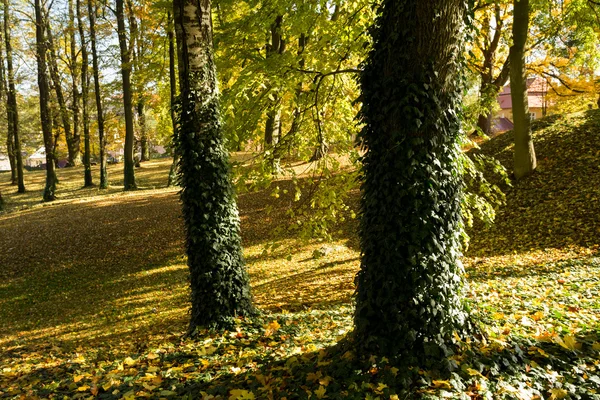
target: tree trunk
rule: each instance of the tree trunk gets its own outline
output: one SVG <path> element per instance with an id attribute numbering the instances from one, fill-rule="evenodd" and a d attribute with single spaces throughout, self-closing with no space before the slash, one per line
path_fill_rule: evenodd
<path id="1" fill-rule="evenodd" d="M 265 126 L 265 149 L 271 153 L 267 155 L 267 161 L 270 163 L 271 173 L 278 173 L 280 168 L 280 162 L 276 148 L 281 135 L 281 112 L 278 95 L 276 93 L 267 111 L 267 120 Z M 266 58 L 268 59 L 283 54 L 285 50 L 286 44 L 281 32 L 282 28 L 283 16 L 279 14 L 270 28 L 271 39 L 266 48 Z"/>
<path id="2" fill-rule="evenodd" d="M 10 24 L 10 19 L 9 0 L 4 0 L 4 33 L 6 56 L 8 86 L 7 99 L 7 115 L 9 136 L 13 138 L 14 144 L 13 148 L 16 164 L 18 193 L 25 193 L 23 169 L 23 163 L 21 149 L 19 132 L 18 113 L 13 63 Z"/>
<path id="3" fill-rule="evenodd" d="M 192 306 L 189 333 L 193 334 L 197 327 L 223 327 L 231 325 L 235 317 L 252 314 L 253 309 L 248 276 L 242 254 L 238 212 L 232 185 L 229 178 L 228 156 L 224 143 L 220 118 L 217 78 L 214 60 L 210 0 L 173 0 L 178 50 L 179 77 L 182 105 L 179 140 L 181 195 L 182 207 L 187 233 L 186 247 L 191 279 L 191 296 Z"/>
<path id="4" fill-rule="evenodd" d="M 510 78 L 514 128 L 513 129 L 515 141 L 514 166 L 514 173 L 516 180 L 530 175 L 536 168 L 537 164 L 530 124 L 530 116 L 528 107 L 527 86 L 527 80 L 525 64 L 525 48 L 529 27 L 529 0 L 514 0 L 514 7 L 513 38 L 513 45 L 510 50 L 511 65 Z"/>
<path id="5" fill-rule="evenodd" d="M 49 70 L 57 100 L 62 124 L 65 134 L 65 138 L 67 145 L 69 165 L 75 165 L 79 150 L 75 151 L 72 146 L 73 142 L 73 135 L 71 129 L 70 119 L 63 91 L 57 60 L 57 56 L 50 21 L 46 16 L 46 28 L 48 44 Z"/>
<path id="6" fill-rule="evenodd" d="M 362 255 L 357 280 L 354 341 L 360 354 L 387 356 L 404 365 L 440 366 L 449 354 L 454 332 L 462 333 L 468 317 L 462 300 L 463 270 L 459 258 L 461 217 L 462 179 L 458 168 L 461 95 L 461 75 L 466 4 L 465 0 L 384 0 L 372 32 L 374 42 L 360 79 L 363 103 L 361 118 L 365 125 L 361 137 L 366 153 L 363 159 L 360 234 Z"/>
<path id="7" fill-rule="evenodd" d="M 6 105 L 7 105 L 7 88 L 6 75 L 4 65 L 4 31 L 3 27 L 4 21 L 0 20 L 0 37 L 0 101 Z M 6 140 L 7 153 L 9 160 L 11 171 L 11 185 L 17 185 L 17 175 L 16 160 L 14 150 L 14 138 L 12 134 L 12 130 L 10 128 L 10 122 L 8 122 L 8 114 L 7 117 L 7 142 Z"/>
<path id="8" fill-rule="evenodd" d="M 123 98 L 125 122 L 126 129 L 124 155 L 124 190 L 131 190 L 136 189 L 134 166 L 134 132 L 132 102 L 131 75 L 131 60 L 129 47 L 127 42 L 125 26 L 124 7 L 123 0 L 116 0 L 116 13 L 118 28 L 118 34 L 121 57 L 121 70 L 123 85 Z"/>
<path id="9" fill-rule="evenodd" d="M 177 142 L 176 138 L 177 134 L 177 118 L 175 108 L 176 96 L 177 92 L 176 83 L 175 56 L 175 42 L 173 28 L 173 20 L 170 12 L 168 14 L 168 32 L 167 32 L 169 44 L 169 71 L 170 93 L 170 113 L 173 131 L 173 138 L 172 142 L 173 148 L 173 161 L 170 168 L 167 185 L 168 187 L 175 185 L 176 181 L 179 159 L 177 147 Z"/>
<path id="10" fill-rule="evenodd" d="M 140 92 L 140 99 L 137 106 L 138 118 L 139 127 L 140 131 L 140 140 L 141 150 L 140 161 L 150 161 L 150 153 L 148 137 L 147 130 L 145 110 L 145 100 Z"/>
<path id="11" fill-rule="evenodd" d="M 68 3 L 69 25 L 68 26 L 70 46 L 70 61 L 69 68 L 71 73 L 72 89 L 72 101 L 71 106 L 73 117 L 73 134 L 71 142 L 67 142 L 68 147 L 69 157 L 73 166 L 77 166 L 81 164 L 80 140 L 81 142 L 79 127 L 79 114 L 80 116 L 79 102 L 81 96 L 78 89 L 79 79 L 77 64 L 77 55 L 75 33 L 75 13 L 73 0 L 69 0 Z"/>
<path id="12" fill-rule="evenodd" d="M 101 94 L 100 86 L 99 73 L 98 58 L 96 46 L 96 7 L 91 3 L 95 0 L 88 0 L 87 2 L 90 27 L 90 38 L 92 57 L 93 72 L 95 95 L 95 99 L 97 114 L 97 120 L 99 141 L 100 171 L 100 189 L 105 189 L 108 187 L 107 174 L 106 146 L 106 139 L 104 131 L 104 118 Z"/>
<path id="13" fill-rule="evenodd" d="M 84 187 L 88 187 L 93 186 L 91 163 L 91 145 L 89 123 L 88 103 L 89 95 L 89 87 L 88 72 L 89 62 L 86 39 L 84 31 L 84 27 L 81 6 L 81 1 L 77 0 L 76 4 L 78 27 L 80 37 L 82 62 L 81 67 L 82 106 L 82 114 L 84 137 L 84 157 L 83 161 L 84 167 Z"/>
<path id="14" fill-rule="evenodd" d="M 49 107 L 50 91 L 48 83 L 46 59 L 46 41 L 44 31 L 44 24 L 41 0 L 35 0 L 34 4 L 36 21 L 36 55 L 38 70 L 38 76 L 39 98 L 41 122 L 46 154 L 46 183 L 43 196 L 44 201 L 51 201 L 55 200 L 56 181 L 55 168 L 53 160 L 54 146 L 52 132 L 52 120 Z"/>

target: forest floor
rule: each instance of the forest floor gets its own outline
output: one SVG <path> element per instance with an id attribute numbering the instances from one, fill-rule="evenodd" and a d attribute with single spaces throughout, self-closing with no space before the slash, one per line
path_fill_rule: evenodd
<path id="1" fill-rule="evenodd" d="M 287 203 L 267 190 L 239 195 L 244 245 L 255 301 L 262 314 L 251 320 L 241 320 L 231 332 L 201 332 L 197 340 L 184 339 L 188 317 L 188 285 L 183 243 L 183 230 L 176 188 L 164 188 L 170 160 L 150 161 L 136 171 L 141 190 L 124 193 L 120 190 L 121 165 L 110 166 L 110 190 L 81 189 L 83 171 L 79 168 L 59 170 L 58 202 L 40 203 L 44 171 L 26 172 L 27 194 L 19 195 L 6 183 L 8 175 L 0 175 L 0 189 L 9 207 L 0 217 L 0 398 L 119 398 L 262 399 L 275 398 L 356 399 L 441 398 L 595 399 L 600 397 L 600 112 L 590 112 L 546 119 L 536 123 L 534 137 L 539 166 L 534 176 L 505 187 L 506 204 L 499 208 L 496 223 L 488 227 L 478 225 L 470 231 L 471 245 L 464 258 L 469 286 L 467 292 L 473 313 L 488 335 L 483 341 L 463 340 L 453 360 L 458 368 L 449 376 L 439 376 L 431 371 L 413 371 L 415 378 L 407 391 L 396 378 L 399 372 L 388 360 L 374 358 L 369 369 L 356 369 L 351 353 L 338 354 L 330 349 L 351 329 L 353 281 L 360 262 L 355 220 L 346 224 L 332 245 L 316 241 L 304 244 L 291 237 L 279 237 L 275 228 L 284 222 Z M 509 167 L 512 157 L 510 132 L 483 143 L 481 153 L 494 156 Z M 265 253 L 265 244 L 280 240 L 284 246 Z M 318 257 L 319 250 L 326 245 L 328 254 Z"/>

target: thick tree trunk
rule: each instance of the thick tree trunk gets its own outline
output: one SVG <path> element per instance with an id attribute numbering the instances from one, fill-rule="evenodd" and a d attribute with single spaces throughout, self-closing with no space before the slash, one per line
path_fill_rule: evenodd
<path id="1" fill-rule="evenodd" d="M 90 21 L 90 38 L 92 57 L 93 72 L 95 95 L 95 99 L 97 115 L 97 120 L 99 140 L 100 172 L 100 189 L 105 189 L 108 187 L 107 174 L 106 146 L 106 139 L 104 131 L 104 117 L 101 94 L 99 74 L 98 56 L 96 46 L 96 7 L 91 3 L 95 0 L 87 0 L 89 23 Z"/>
<path id="2" fill-rule="evenodd" d="M 177 92 L 176 83 L 175 54 L 175 41 L 173 29 L 173 20 L 170 12 L 168 15 L 168 26 L 169 56 L 169 71 L 170 93 L 170 113 L 173 131 L 173 138 L 172 142 L 173 150 L 173 161 L 170 168 L 167 185 L 169 187 L 176 183 L 177 172 L 179 160 L 176 137 L 177 135 L 177 118 L 175 108 L 176 96 Z"/>
<path id="3" fill-rule="evenodd" d="M 173 4 L 177 39 L 179 75 L 182 106 L 180 135 L 179 139 L 181 194 L 182 207 L 187 233 L 186 246 L 191 279 L 191 295 L 192 307 L 189 331 L 192 335 L 197 327 L 222 327 L 230 325 L 235 317 L 254 313 L 249 283 L 242 254 L 238 213 L 232 185 L 229 178 L 228 155 L 223 141 L 219 110 L 219 97 L 213 51 L 212 24 L 210 0 L 174 0 Z"/>
<path id="4" fill-rule="evenodd" d="M 528 107 L 527 86 L 527 80 L 525 64 L 525 48 L 529 27 L 529 0 L 514 0 L 514 7 L 513 38 L 513 45 L 510 50 L 511 66 L 510 79 L 514 129 L 513 130 L 515 141 L 514 164 L 514 173 L 516 180 L 530 175 L 536 168 L 537 164 L 530 124 L 530 116 Z"/>
<path id="5" fill-rule="evenodd" d="M 73 137 L 71 126 L 70 119 L 62 87 L 58 65 L 55 45 L 50 22 L 48 18 L 46 18 L 46 29 L 48 44 L 49 68 L 50 76 L 52 80 L 54 92 L 55 92 L 63 128 L 65 133 L 65 139 L 67 144 L 68 156 L 69 165 L 75 165 L 79 152 L 72 149 Z"/>
<path id="6" fill-rule="evenodd" d="M 55 200 L 56 182 L 55 168 L 53 160 L 54 146 L 52 132 L 52 119 L 49 107 L 50 95 L 50 91 L 48 83 L 46 59 L 46 41 L 44 31 L 44 22 L 43 17 L 45 13 L 42 12 L 41 0 L 35 0 L 34 4 L 36 21 L 36 55 L 38 70 L 38 76 L 39 98 L 41 122 L 46 154 L 46 183 L 43 196 L 44 201 L 51 201 Z"/>
<path id="7" fill-rule="evenodd" d="M 126 129 L 124 155 L 124 190 L 131 190 L 136 189 L 134 166 L 134 131 L 132 101 L 131 74 L 131 59 L 129 47 L 127 42 L 125 26 L 124 5 L 123 0 L 116 0 L 116 13 L 118 28 L 118 34 L 121 57 L 121 70 L 123 86 L 123 98 L 125 122 Z"/>
<path id="8" fill-rule="evenodd" d="M 9 0 L 4 0 L 4 32 L 8 86 L 7 99 L 7 115 L 9 136 L 13 138 L 13 148 L 16 165 L 18 193 L 25 193 L 23 169 L 23 163 L 20 143 L 18 110 L 17 106 L 15 82 L 12 53 L 12 47 L 10 25 L 10 17 Z"/>
<path id="9" fill-rule="evenodd" d="M 362 256 L 357 281 L 354 340 L 360 354 L 387 356 L 404 365 L 433 365 L 439 367 L 450 351 L 453 332 L 461 333 L 468 320 L 462 298 L 463 271 L 459 258 L 461 217 L 460 210 L 462 183 L 457 160 L 459 152 L 457 143 L 460 130 L 461 63 L 459 58 L 463 52 L 464 18 L 467 6 L 465 0 L 384 0 L 373 33 L 374 44 L 361 76 L 363 106 L 361 116 L 365 125 L 361 137 L 366 153 L 363 159 L 363 176 L 360 231 Z"/>
<path id="10" fill-rule="evenodd" d="M 76 4 L 78 25 L 81 45 L 81 54 L 82 58 L 81 69 L 82 104 L 82 114 L 84 138 L 84 157 L 83 161 L 84 167 L 84 187 L 88 187 L 93 186 L 91 163 L 91 144 L 89 124 L 88 102 L 89 96 L 89 86 L 88 73 L 89 61 L 87 49 L 87 43 L 84 31 L 84 27 L 81 6 L 81 1 L 77 0 Z"/>
<path id="11" fill-rule="evenodd" d="M 71 106 L 73 117 L 73 134 L 71 142 L 67 142 L 69 157 L 73 166 L 77 166 L 81 164 L 81 160 L 80 141 L 81 141 L 79 127 L 80 123 L 79 119 L 80 115 L 79 101 L 81 96 L 78 89 L 79 81 L 79 75 L 77 65 L 77 54 L 75 32 L 75 13 L 73 0 L 68 0 L 68 6 L 69 22 L 68 29 L 69 33 L 70 61 L 69 68 L 71 73 L 72 91 L 72 101 Z"/>

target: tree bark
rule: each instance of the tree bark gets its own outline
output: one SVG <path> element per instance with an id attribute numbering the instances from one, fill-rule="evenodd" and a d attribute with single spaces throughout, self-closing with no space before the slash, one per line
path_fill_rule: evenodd
<path id="1" fill-rule="evenodd" d="M 41 122 L 46 154 L 46 183 L 43 195 L 43 201 L 51 201 L 55 200 L 56 182 L 55 168 L 53 160 L 54 149 L 54 145 L 52 133 L 52 119 L 49 108 L 50 92 L 47 75 L 46 54 L 46 41 L 44 29 L 45 25 L 43 18 L 45 13 L 42 10 L 41 0 L 35 0 L 34 4 L 36 23 L 36 55 L 38 70 L 38 76 L 39 98 Z"/>
<path id="2" fill-rule="evenodd" d="M 181 194 L 182 208 L 187 234 L 186 247 L 191 280 L 191 295 L 192 307 L 189 331 L 192 335 L 197 327 L 225 327 L 231 325 L 235 317 L 252 314 L 253 309 L 248 276 L 242 254 L 238 213 L 233 188 L 229 177 L 228 156 L 222 135 L 219 106 L 219 96 L 213 50 L 212 25 L 210 0 L 174 0 L 173 4 L 177 39 L 179 76 L 182 105 L 179 140 Z"/>
<path id="3" fill-rule="evenodd" d="M 118 34 L 121 57 L 121 69 L 123 88 L 123 98 L 125 122 L 126 129 L 124 155 L 124 190 L 131 190 L 136 189 L 134 166 L 134 129 L 133 120 L 132 99 L 131 76 L 131 56 L 130 49 L 127 42 L 125 26 L 124 5 L 123 0 L 116 0 L 116 13 L 118 29 Z"/>
<path id="4" fill-rule="evenodd" d="M 173 146 L 173 161 L 170 168 L 167 185 L 168 187 L 175 185 L 176 181 L 179 158 L 177 147 L 177 142 L 176 138 L 177 134 L 177 118 L 175 109 L 177 92 L 176 81 L 175 52 L 175 41 L 173 29 L 173 19 L 170 12 L 167 16 L 168 20 L 168 30 L 167 32 L 169 44 L 169 71 L 170 93 L 170 113 L 173 131 L 173 138 L 172 142 Z"/>
<path id="5" fill-rule="evenodd" d="M 279 98 L 276 93 L 267 111 L 267 118 L 265 126 L 265 148 L 271 153 L 267 155 L 267 160 L 270 164 L 269 166 L 273 174 L 279 173 L 280 167 L 280 159 L 278 155 L 277 146 L 280 140 L 282 124 L 281 117 L 281 110 L 279 102 Z M 270 28 L 270 34 L 271 38 L 270 43 L 267 43 L 266 50 L 266 56 L 267 60 L 285 53 L 286 43 L 282 36 L 282 31 L 283 15 L 278 15 Z"/>
<path id="6" fill-rule="evenodd" d="M 527 80 L 525 64 L 525 48 L 529 27 L 529 0 L 514 0 L 514 7 L 513 38 L 513 45 L 510 50 L 511 65 L 510 78 L 514 129 L 513 130 L 515 141 L 514 164 L 514 174 L 516 179 L 520 179 L 533 173 L 537 165 L 535 152 L 530 125 L 530 116 L 528 107 Z"/>
<path id="7" fill-rule="evenodd" d="M 46 29 L 48 44 L 49 66 L 49 70 L 53 85 L 52 85 L 55 92 L 62 124 L 65 134 L 65 138 L 67 145 L 69 165 L 75 165 L 80 150 L 73 149 L 73 135 L 71 129 L 70 119 L 63 91 L 58 67 L 56 50 L 50 22 L 46 15 Z"/>
<path id="8" fill-rule="evenodd" d="M 12 53 L 12 48 L 10 24 L 10 17 L 9 0 L 4 0 L 4 33 L 6 57 L 8 86 L 7 99 L 7 115 L 9 135 L 13 138 L 14 144 L 13 149 L 16 163 L 17 177 L 18 193 L 25 193 L 23 169 L 23 164 L 19 132 L 18 113 Z"/>
<path id="9" fill-rule="evenodd" d="M 93 4 L 93 0 L 87 0 L 88 12 L 90 27 L 90 39 L 92 56 L 93 74 L 95 94 L 95 99 L 97 115 L 98 134 L 99 138 L 100 174 L 100 183 L 99 188 L 104 189 L 108 188 L 107 173 L 106 146 L 106 139 L 104 129 L 104 117 L 101 94 L 99 72 L 98 58 L 96 46 L 96 8 Z"/>
<path id="10" fill-rule="evenodd" d="M 83 160 L 84 168 L 84 187 L 88 187 L 93 186 L 93 182 L 91 164 L 91 144 L 89 124 L 88 102 L 89 98 L 89 84 L 88 75 L 89 61 L 87 47 L 87 43 L 84 31 L 84 26 L 80 0 L 76 0 L 76 4 L 78 27 L 81 45 L 81 54 L 82 58 L 81 67 L 82 108 L 82 114 L 84 138 L 84 156 Z"/>
<path id="11" fill-rule="evenodd" d="M 7 96 L 7 89 L 6 74 L 4 64 L 4 21 L 0 19 L 0 25 L 3 25 L 0 29 L 0 102 L 4 103 L 8 111 Z M 7 142 L 6 140 L 7 154 L 9 160 L 11 171 L 11 185 L 17 185 L 17 174 L 16 161 L 14 149 L 14 138 L 12 133 L 12 129 L 10 129 L 10 123 L 8 120 L 9 115 L 7 115 Z"/>
<path id="12" fill-rule="evenodd" d="M 360 270 L 356 278 L 357 283 L 354 340 L 361 356 L 377 355 L 389 357 L 404 366 L 442 366 L 450 352 L 454 332 L 463 333 L 468 317 L 462 298 L 462 268 L 459 258 L 461 217 L 462 179 L 458 168 L 461 95 L 462 91 L 460 58 L 463 51 L 464 21 L 467 5 L 465 0 L 384 0 L 372 32 L 374 44 L 365 64 L 360 80 L 363 104 L 361 118 L 365 125 L 361 137 L 366 153 L 363 158 L 360 234 L 362 255 Z"/>
<path id="13" fill-rule="evenodd" d="M 73 166 L 77 166 L 81 164 L 81 160 L 80 141 L 81 141 L 79 127 L 80 123 L 79 119 L 80 115 L 79 103 L 81 95 L 80 95 L 78 87 L 79 83 L 79 77 L 77 65 L 77 56 L 75 32 L 75 13 L 73 0 L 68 0 L 68 7 L 69 20 L 68 29 L 69 33 L 70 59 L 69 68 L 71 73 L 72 93 L 72 101 L 71 106 L 73 117 L 73 132 L 72 141 L 67 143 L 69 150 L 70 157 Z"/>

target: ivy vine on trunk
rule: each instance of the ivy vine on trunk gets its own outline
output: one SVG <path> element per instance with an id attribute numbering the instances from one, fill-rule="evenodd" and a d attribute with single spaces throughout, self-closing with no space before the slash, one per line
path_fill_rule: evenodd
<path id="1" fill-rule="evenodd" d="M 224 327 L 230 325 L 233 318 L 254 313 L 251 299 L 249 281 L 242 254 L 238 212 L 232 185 L 229 178 L 228 155 L 222 135 L 216 70 L 214 62 L 210 0 L 174 0 L 173 4 L 178 51 L 179 76 L 181 96 L 181 110 L 179 114 L 178 133 L 179 175 L 181 186 L 181 199 L 186 228 L 186 247 L 191 280 L 191 296 L 192 306 L 189 333 L 193 334 L 197 327 Z"/>
<path id="2" fill-rule="evenodd" d="M 365 125 L 360 137 L 367 151 L 363 158 L 360 236 L 362 255 L 357 281 L 354 340 L 361 354 L 367 356 L 375 354 L 392 358 L 402 365 L 432 365 L 446 359 L 452 350 L 453 332 L 462 331 L 469 321 L 462 299 L 463 269 L 459 260 L 459 237 L 462 224 L 460 209 L 463 183 L 457 165 L 460 124 L 461 60 L 466 2 L 462 0 L 384 0 L 380 8 L 378 18 L 372 29 L 373 47 L 365 63 L 360 80 L 363 104 L 361 118 Z"/>

